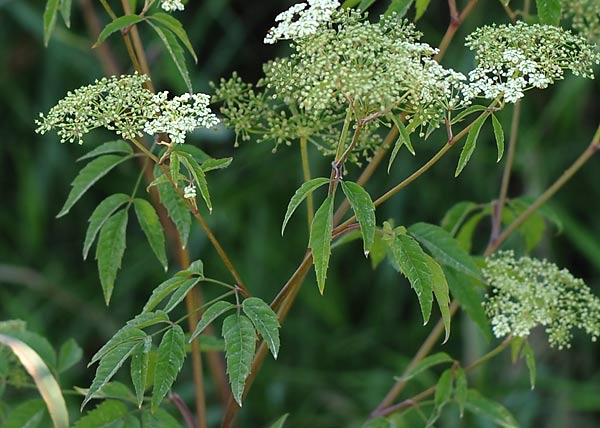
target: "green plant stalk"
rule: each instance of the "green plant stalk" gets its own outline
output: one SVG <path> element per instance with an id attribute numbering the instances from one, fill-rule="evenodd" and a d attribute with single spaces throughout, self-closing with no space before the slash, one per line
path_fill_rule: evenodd
<path id="1" fill-rule="evenodd" d="M 303 175 L 304 182 L 310 181 L 311 177 L 310 166 L 308 154 L 307 143 L 307 137 L 303 135 L 300 139 L 301 158 Z M 311 226 L 314 214 L 314 202 L 312 192 L 307 195 L 307 217 L 309 231 Z"/>
<path id="2" fill-rule="evenodd" d="M 509 142 L 508 151 L 501 184 L 501 188 L 498 200 L 494 206 L 492 218 L 492 226 L 490 242 L 494 242 L 497 238 L 500 232 L 502 214 L 506 201 L 510 179 L 511 172 L 514 161 L 515 151 L 518 135 L 518 131 L 521 109 L 521 99 L 519 99 L 514 106 L 511 122 L 511 130 Z"/>
<path id="3" fill-rule="evenodd" d="M 541 195 L 509 226 L 502 233 L 495 242 L 490 244 L 484 253 L 484 256 L 488 256 L 495 252 L 504 241 L 524 222 L 565 184 L 600 148 L 600 125 L 599 125 L 591 142 L 587 148 L 571 166 L 560 176 L 558 180 Z M 421 346 L 401 376 L 404 376 L 413 367 L 429 354 L 434 345 L 436 344 L 444 330 L 443 322 L 440 319 Z M 389 406 L 404 388 L 404 383 L 398 381 L 388 393 L 384 399 L 377 407 L 374 412 Z M 453 300 L 450 307 L 450 313 L 452 317 L 458 309 L 458 302 Z"/>
<path id="4" fill-rule="evenodd" d="M 140 74 L 144 74 L 150 77 L 150 72 L 146 56 L 137 27 L 134 23 L 127 32 L 122 32 L 123 37 L 127 45 L 131 45 L 131 39 L 133 42 L 133 48 L 139 65 L 139 69 L 137 68 Z M 128 0 L 121 0 L 124 13 L 128 15 L 132 13 L 130 4 Z M 151 79 L 147 79 L 146 86 L 151 92 L 156 92 Z M 128 46 L 128 52 L 131 50 Z"/>
<path id="5" fill-rule="evenodd" d="M 417 394 L 412 397 L 401 402 L 379 410 L 373 413 L 370 417 L 372 418 L 386 416 L 394 413 L 417 405 L 422 400 L 435 393 L 437 387 L 435 385 Z M 469 372 L 484 364 L 503 351 L 509 346 L 514 339 L 511 335 L 495 348 L 468 366 L 464 368 L 464 372 Z"/>

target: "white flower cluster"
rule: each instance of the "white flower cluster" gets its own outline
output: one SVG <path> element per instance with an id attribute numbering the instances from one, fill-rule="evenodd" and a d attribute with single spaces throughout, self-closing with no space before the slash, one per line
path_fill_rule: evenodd
<path id="1" fill-rule="evenodd" d="M 154 94 L 143 86 L 148 80 L 148 76 L 135 74 L 99 79 L 92 85 L 85 86 L 68 93 L 47 115 L 40 114 L 40 118 L 36 122 L 37 127 L 36 132 L 43 134 L 55 128 L 62 142 L 77 142 L 81 144 L 84 135 L 96 128 L 102 127 L 114 131 L 125 139 L 131 139 L 143 136 L 143 130 L 151 135 L 166 133 L 173 142 L 181 143 L 185 142 L 185 134 L 199 127 L 211 128 L 217 124 L 218 120 L 208 107 L 210 97 L 205 94 L 187 94 L 168 100 L 168 92 Z"/>
<path id="2" fill-rule="evenodd" d="M 152 101 L 152 93 L 143 87 L 144 83 L 148 80 L 147 76 L 135 74 L 134 75 L 114 76 L 97 80 L 91 85 L 87 85 L 70 92 L 52 108 L 47 115 L 40 114 L 40 118 L 34 122 L 38 125 L 36 132 L 43 134 L 54 128 L 57 132 L 62 142 L 77 142 L 82 145 L 82 136 L 96 128 L 103 127 L 115 131 L 124 138 L 129 139 L 142 136 L 142 130 L 146 121 L 158 114 L 158 108 Z"/>
<path id="3" fill-rule="evenodd" d="M 179 10 L 180 11 L 184 10 L 184 5 L 181 0 L 161 0 L 160 4 L 162 9 L 169 12 L 175 11 Z"/>
<path id="4" fill-rule="evenodd" d="M 196 188 L 194 184 L 190 184 L 184 188 L 184 198 L 188 199 L 192 199 L 196 198 Z"/>
<path id="5" fill-rule="evenodd" d="M 584 39 L 558 27 L 546 25 L 529 25 L 523 22 L 512 25 L 488 26 L 478 29 L 467 37 L 466 45 L 476 52 L 477 67 L 469 73 L 470 86 L 466 90 L 467 97 L 472 98 L 479 96 L 491 99 L 502 96 L 506 102 L 513 103 L 524 96 L 525 91 L 534 88 L 545 88 L 556 81 L 564 78 L 564 69 L 571 70 L 573 74 L 593 79 L 592 66 L 600 61 L 600 57 Z"/>
<path id="6" fill-rule="evenodd" d="M 151 135 L 163 133 L 167 134 L 172 142 L 177 143 L 184 143 L 186 132 L 190 132 L 200 127 L 210 128 L 215 126 L 219 122 L 208 106 L 210 99 L 208 95 L 200 93 L 198 94 L 183 94 L 168 101 L 168 92 L 161 92 L 153 96 L 153 100 L 159 112 L 158 116 L 145 123 L 144 131 Z"/>
<path id="7" fill-rule="evenodd" d="M 524 257 L 515 259 L 513 252 L 506 251 L 486 260 L 486 266 L 483 270 L 483 274 L 491 289 L 484 304 L 486 312 L 491 319 L 494 334 L 499 338 L 509 335 L 520 337 L 527 337 L 532 329 L 538 326 L 545 326 L 550 345 L 559 349 L 569 348 L 573 328 L 581 328 L 592 336 L 594 342 L 600 334 L 600 301 L 580 279 L 575 278 L 565 269 L 560 269 L 555 265 L 547 261 Z"/>
<path id="8" fill-rule="evenodd" d="M 308 3 L 298 3 L 278 15 L 275 19 L 278 25 L 271 28 L 264 39 L 264 43 L 269 44 L 275 44 L 278 40 L 293 39 L 298 39 L 316 33 L 321 26 L 330 21 L 331 17 L 334 12 L 340 5 L 339 1 L 335 0 L 308 0 Z"/>

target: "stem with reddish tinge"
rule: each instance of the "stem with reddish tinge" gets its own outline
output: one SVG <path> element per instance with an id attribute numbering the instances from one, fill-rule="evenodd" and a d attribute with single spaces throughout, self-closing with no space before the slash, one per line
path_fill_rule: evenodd
<path id="1" fill-rule="evenodd" d="M 386 416 L 411 407 L 415 406 L 422 400 L 433 394 L 436 390 L 438 386 L 433 386 L 397 404 L 376 410 L 372 413 L 371 418 Z M 491 351 L 487 353 L 475 362 L 464 368 L 464 372 L 469 372 L 480 366 L 494 357 L 499 354 L 511 344 L 513 337 L 509 336 L 499 345 Z"/>

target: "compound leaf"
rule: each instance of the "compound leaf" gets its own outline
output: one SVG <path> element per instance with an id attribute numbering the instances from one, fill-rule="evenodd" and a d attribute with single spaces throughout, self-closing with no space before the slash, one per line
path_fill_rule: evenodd
<path id="1" fill-rule="evenodd" d="M 134 201 L 134 208 L 140 225 L 154 253 L 163 266 L 166 272 L 168 266 L 167 258 L 165 248 L 165 239 L 162 226 L 158 216 L 152 205 L 144 199 L 136 198 Z"/>
<path id="2" fill-rule="evenodd" d="M 229 310 L 235 308 L 235 305 L 226 301 L 218 301 L 207 308 L 204 312 L 195 329 L 189 340 L 190 342 L 201 333 L 210 324 L 217 318 Z"/>
<path id="3" fill-rule="evenodd" d="M 363 239 L 365 257 L 366 255 L 367 257 L 374 243 L 376 222 L 375 211 L 375 207 L 370 196 L 366 190 L 356 183 L 343 181 L 341 183 L 343 191 L 351 205 L 361 228 L 361 232 Z"/>
<path id="4" fill-rule="evenodd" d="M 242 406 L 242 399 L 246 380 L 250 373 L 252 360 L 254 355 L 256 343 L 256 335 L 254 327 L 252 323 L 246 316 L 238 314 L 231 314 L 223 321 L 222 334 L 225 342 L 227 371 L 232 389 L 233 397 L 240 407 Z"/>
<path id="5" fill-rule="evenodd" d="M 242 307 L 244 312 L 254 325 L 257 330 L 265 341 L 275 360 L 277 357 L 280 345 L 279 332 L 280 325 L 276 314 L 267 303 L 260 299 L 255 297 L 251 297 L 243 300 Z"/>
<path id="6" fill-rule="evenodd" d="M 104 155 L 93 160 L 83 167 L 71 184 L 72 188 L 63 207 L 58 214 L 57 219 L 68 213 L 71 208 L 83 195 L 89 188 L 119 164 L 131 158 L 130 156 Z"/>
<path id="7" fill-rule="evenodd" d="M 329 183 L 329 178 L 320 178 L 312 179 L 304 183 L 297 189 L 295 193 L 292 197 L 288 205 L 281 230 L 281 234 L 283 235 L 286 226 L 291 216 L 303 200 L 313 191 L 324 184 Z"/>
<path id="8" fill-rule="evenodd" d="M 100 231 L 96 253 L 96 258 L 98 262 L 98 270 L 106 304 L 109 304 L 117 272 L 120 267 L 126 244 L 126 232 L 128 217 L 128 211 L 123 209 L 107 219 Z"/>
<path id="9" fill-rule="evenodd" d="M 158 354 L 155 372 L 153 393 L 151 405 L 152 410 L 155 411 L 166 395 L 171 387 L 177 375 L 182 368 L 185 357 L 185 335 L 182 328 L 178 325 L 175 325 L 165 333 L 158 348 Z"/>
<path id="10" fill-rule="evenodd" d="M 313 258 L 317 280 L 318 287 L 321 294 L 324 292 L 325 282 L 330 256 L 331 240 L 331 236 L 333 228 L 333 195 L 329 195 L 315 214 L 311 227 L 309 241 L 309 246 L 312 251 Z"/>

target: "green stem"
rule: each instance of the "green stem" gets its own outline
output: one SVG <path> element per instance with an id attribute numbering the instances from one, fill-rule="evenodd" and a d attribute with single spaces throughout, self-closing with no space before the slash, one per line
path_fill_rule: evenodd
<path id="1" fill-rule="evenodd" d="M 300 139 L 301 159 L 302 163 L 303 178 L 305 183 L 311 179 L 310 165 L 308 156 L 307 141 L 306 136 L 302 136 Z M 314 214 L 314 204 L 312 192 L 307 195 L 307 212 L 308 226 L 309 230 L 310 230 Z"/>
<path id="2" fill-rule="evenodd" d="M 504 168 L 499 197 L 497 202 L 494 206 L 492 218 L 492 228 L 490 242 L 496 240 L 500 232 L 502 214 L 506 201 L 510 179 L 511 172 L 514 161 L 515 151 L 517 141 L 521 107 L 521 101 L 520 99 L 515 103 L 511 123 L 511 131 L 507 156 Z"/>

